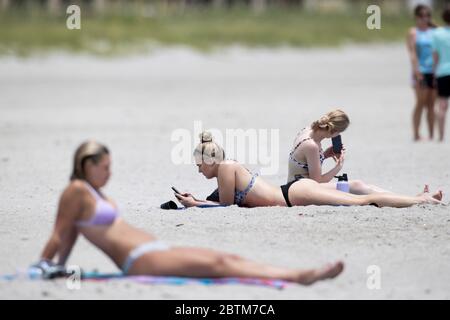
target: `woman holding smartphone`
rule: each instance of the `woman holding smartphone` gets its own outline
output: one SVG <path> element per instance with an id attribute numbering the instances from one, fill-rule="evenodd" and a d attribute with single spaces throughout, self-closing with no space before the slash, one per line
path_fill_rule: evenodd
<path id="1" fill-rule="evenodd" d="M 317 269 L 303 269 L 279 267 L 251 261 L 237 255 L 204 248 L 170 246 L 145 231 L 132 226 L 119 216 L 117 207 L 113 200 L 105 195 L 101 190 L 109 180 L 111 159 L 108 149 L 94 140 L 81 144 L 75 154 L 73 172 L 69 183 L 61 195 L 54 228 L 42 252 L 40 261 L 33 266 L 41 269 L 45 272 L 55 266 L 65 264 L 79 235 L 83 236 L 91 243 L 107 255 L 125 274 L 134 275 L 180 276 L 189 277 L 235 277 L 280 279 L 308 285 L 320 280 L 334 278 L 343 271 L 343 263 L 339 261 Z"/>
<path id="2" fill-rule="evenodd" d="M 208 202 L 224 205 L 235 205 L 247 207 L 280 206 L 332 205 L 370 205 L 396 207 L 407 207 L 423 203 L 441 204 L 442 192 L 438 191 L 432 197 L 426 190 L 422 193 L 412 197 L 388 193 L 382 193 L 378 192 L 365 195 L 357 195 L 339 191 L 325 186 L 311 179 L 306 178 L 292 181 L 282 186 L 275 186 L 267 182 L 256 174 L 252 173 L 239 163 L 232 160 L 225 160 L 225 153 L 222 147 L 213 141 L 212 136 L 209 132 L 203 132 L 200 136 L 200 142 L 194 151 L 194 155 L 198 170 L 208 179 L 216 178 L 218 185 L 218 196 L 216 200 Z M 208 201 L 197 200 L 187 193 L 181 194 L 174 193 L 178 200 L 186 207 L 202 205 Z"/>
<path id="3" fill-rule="evenodd" d="M 413 115 L 413 130 L 414 140 L 417 141 L 421 139 L 419 132 L 421 119 L 424 108 L 427 110 L 427 121 L 430 141 L 434 135 L 434 126 L 435 116 L 434 112 L 435 96 L 435 83 L 433 71 L 433 60 L 431 44 L 432 44 L 432 34 L 435 27 L 431 20 L 431 9 L 425 5 L 419 5 L 415 7 L 414 12 L 416 23 L 415 27 L 410 28 L 407 38 L 407 47 L 409 54 L 413 73 L 412 76 L 412 82 L 415 93 L 416 99 Z"/>
<path id="4" fill-rule="evenodd" d="M 289 154 L 288 173 L 288 178 L 287 182 L 295 181 L 304 178 L 309 178 L 319 183 L 324 187 L 336 189 L 336 183 L 331 180 L 340 172 L 343 166 L 345 157 L 345 147 L 338 153 L 334 153 L 333 147 L 330 147 L 323 152 L 321 144 L 323 140 L 335 138 L 345 131 L 350 123 L 348 116 L 341 110 L 337 109 L 326 114 L 318 120 L 313 122 L 310 127 L 304 129 L 295 137 L 293 148 Z M 360 180 L 349 180 L 350 193 L 362 195 L 380 192 L 389 192 L 373 185 L 367 184 Z M 322 163 L 329 158 L 333 158 L 337 164 L 329 171 L 322 174 Z"/>

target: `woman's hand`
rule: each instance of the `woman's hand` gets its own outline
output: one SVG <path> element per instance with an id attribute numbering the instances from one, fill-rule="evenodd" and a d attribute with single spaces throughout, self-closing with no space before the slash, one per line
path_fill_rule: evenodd
<path id="1" fill-rule="evenodd" d="M 66 273 L 66 268 L 62 265 L 57 264 L 53 262 L 50 260 L 45 259 L 41 259 L 40 261 L 30 266 L 30 268 L 39 269 L 41 274 L 42 278 L 46 279 L 50 279 L 58 277 L 66 276 L 67 272 Z"/>
<path id="2" fill-rule="evenodd" d="M 324 151 L 324 156 L 325 158 L 329 158 L 331 157 L 337 162 L 340 154 L 338 154 L 334 153 L 333 146 L 331 146 Z M 345 146 L 346 145 L 342 144 L 342 151 L 340 152 L 345 152 Z"/>
<path id="3" fill-rule="evenodd" d="M 339 154 L 335 154 L 333 157 L 333 158 L 336 162 L 336 168 L 339 168 L 339 172 L 341 170 L 344 164 L 345 156 L 345 149 L 342 149 L 341 153 Z"/>
<path id="4" fill-rule="evenodd" d="M 34 268 L 40 269 L 43 271 L 44 271 L 49 268 L 56 266 L 56 265 L 53 261 L 46 259 L 40 259 L 40 260 L 29 267 Z"/>
<path id="5" fill-rule="evenodd" d="M 197 205 L 197 201 L 195 199 L 192 195 L 193 194 L 187 193 L 179 194 L 175 193 L 175 196 L 183 206 L 188 207 L 196 206 Z"/>
<path id="6" fill-rule="evenodd" d="M 333 149 L 333 147 L 331 146 L 325 150 L 324 153 L 324 157 L 327 158 L 333 157 L 335 155 Z"/>
<path id="7" fill-rule="evenodd" d="M 418 70 L 420 69 L 416 69 L 414 72 L 414 75 L 416 80 L 419 84 L 423 81 L 424 77 L 422 73 Z"/>

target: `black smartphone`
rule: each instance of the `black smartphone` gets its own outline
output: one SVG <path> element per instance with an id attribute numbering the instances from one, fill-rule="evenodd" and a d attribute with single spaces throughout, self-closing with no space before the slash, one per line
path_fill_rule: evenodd
<path id="1" fill-rule="evenodd" d="M 178 190 L 174 187 L 173 186 L 171 187 L 172 189 L 176 194 L 183 195 L 180 191 L 179 193 L 179 190 Z M 191 195 L 194 200 L 199 201 L 201 201 L 195 198 L 195 197 Z"/>
<path id="2" fill-rule="evenodd" d="M 178 194 L 181 194 L 181 192 L 179 192 L 176 188 L 172 186 L 173 187 L 171 187 L 174 192 Z"/>
<path id="3" fill-rule="evenodd" d="M 337 137 L 332 138 L 333 152 L 336 154 L 340 154 L 342 150 L 342 140 L 341 135 L 335 136 Z"/>

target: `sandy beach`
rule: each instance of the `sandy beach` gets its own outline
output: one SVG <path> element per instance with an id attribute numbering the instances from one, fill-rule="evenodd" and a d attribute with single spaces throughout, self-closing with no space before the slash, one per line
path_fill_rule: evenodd
<path id="1" fill-rule="evenodd" d="M 56 54 L 26 58 L 0 57 L 0 274 L 11 273 L 36 261 L 52 229 L 59 195 L 68 182 L 75 148 L 86 139 L 95 138 L 111 148 L 114 174 L 104 191 L 119 204 L 121 214 L 128 222 L 145 230 L 172 245 L 199 246 L 225 250 L 259 261 L 285 266 L 311 268 L 339 259 L 345 262 L 345 271 L 337 279 L 318 283 L 310 287 L 292 285 L 283 290 L 239 285 L 208 286 L 194 285 L 179 286 L 145 285 L 127 281 L 83 282 L 80 290 L 69 290 L 64 281 L 0 281 L 0 299 L 450 299 L 450 212 L 448 206 L 420 206 L 404 209 L 365 207 L 341 207 L 245 208 L 191 209 L 179 211 L 159 210 L 159 204 L 174 198 L 171 185 L 204 199 L 215 187 L 215 181 L 206 181 L 194 165 L 173 163 L 170 153 L 175 145 L 170 136 L 177 129 L 194 130 L 194 122 L 201 121 L 204 129 L 213 128 L 223 131 L 230 128 L 279 130 L 279 144 L 276 173 L 264 176 L 275 185 L 286 183 L 288 154 L 293 140 L 298 131 L 329 110 L 339 106 L 348 113 L 352 123 L 343 136 L 347 151 L 344 169 L 351 179 L 360 179 L 400 193 L 412 195 L 419 193 L 426 182 L 433 191 L 441 188 L 448 203 L 450 168 L 447 159 L 450 149 L 448 142 L 412 142 L 411 117 L 413 102 L 408 58 L 403 44 L 385 45 L 346 46 L 332 49 L 245 49 L 237 47 L 205 54 L 182 48 L 156 49 L 146 55 L 106 59 L 80 55 Z M 118 271 L 112 262 L 80 236 L 68 263 L 78 265 L 87 270 Z M 369 289 L 367 267 L 377 265 L 381 272 L 381 289 Z M 197 143 L 197 136 L 192 135 L 192 146 Z M 324 169 L 334 165 L 330 159 Z"/>

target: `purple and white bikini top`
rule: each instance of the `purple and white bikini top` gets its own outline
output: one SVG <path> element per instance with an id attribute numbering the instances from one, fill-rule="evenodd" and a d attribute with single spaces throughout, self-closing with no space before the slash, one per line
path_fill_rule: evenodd
<path id="1" fill-rule="evenodd" d="M 76 223 L 77 226 L 96 226 L 111 225 L 115 220 L 119 216 L 118 211 L 113 205 L 102 197 L 89 183 L 85 182 L 87 187 L 90 192 L 94 197 L 96 201 L 96 205 L 94 215 L 90 219 L 86 220 L 78 220 Z"/>

